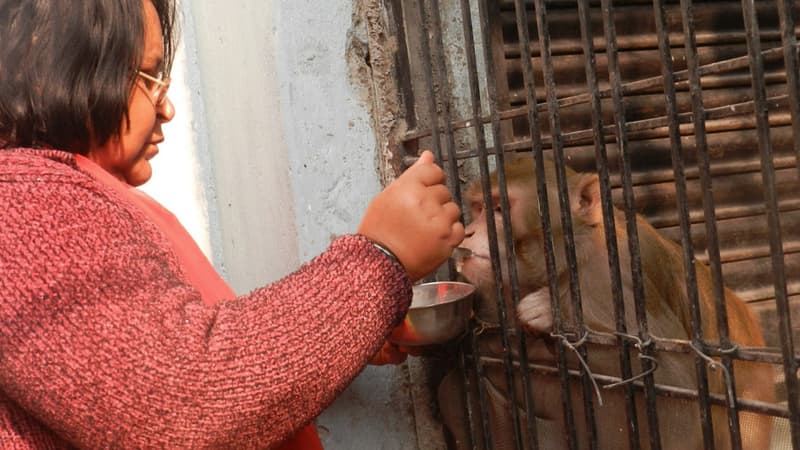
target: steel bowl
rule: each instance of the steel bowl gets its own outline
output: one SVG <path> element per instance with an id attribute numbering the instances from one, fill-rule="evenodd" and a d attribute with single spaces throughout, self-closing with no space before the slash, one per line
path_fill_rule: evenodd
<path id="1" fill-rule="evenodd" d="M 461 282 L 446 281 L 419 284 L 413 287 L 413 296 L 410 308 L 402 323 L 393 330 L 388 339 L 393 343 L 406 346 L 421 346 L 445 343 L 463 334 L 467 329 L 472 313 L 472 306 L 475 287 L 470 284 Z"/>

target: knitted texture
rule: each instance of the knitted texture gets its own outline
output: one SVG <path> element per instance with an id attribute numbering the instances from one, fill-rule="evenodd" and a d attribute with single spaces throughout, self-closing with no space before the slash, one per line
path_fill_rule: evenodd
<path id="1" fill-rule="evenodd" d="M 320 413 L 359 373 L 406 311 L 411 297 L 411 283 L 401 267 L 360 236 L 350 235 L 336 239 L 328 250 L 281 281 L 211 307 L 204 306 L 197 291 L 187 281 L 163 235 L 141 212 L 77 168 L 71 154 L 53 151 L 0 150 L 0 409 L 0 448 L 205 448 L 272 448 Z"/>

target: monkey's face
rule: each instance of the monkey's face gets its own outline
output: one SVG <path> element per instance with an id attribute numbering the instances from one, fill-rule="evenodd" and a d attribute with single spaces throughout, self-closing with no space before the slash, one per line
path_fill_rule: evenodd
<path id="1" fill-rule="evenodd" d="M 461 245 L 473 251 L 473 256 L 465 259 L 461 267 L 461 273 L 485 295 L 492 299 L 495 295 L 495 275 L 490 258 L 489 221 L 494 224 L 497 234 L 498 247 L 503 283 L 507 288 L 510 284 L 509 278 L 508 256 L 503 219 L 503 213 L 496 181 L 492 179 L 492 207 L 488 209 L 479 183 L 473 184 L 467 191 L 471 221 L 466 227 L 464 240 Z M 516 262 L 519 284 L 524 294 L 544 285 L 547 281 L 545 268 L 543 262 L 543 245 L 538 208 L 538 203 L 535 198 L 535 191 L 530 179 L 515 179 L 509 179 L 508 189 L 509 211 L 513 243 L 517 257 Z"/>
<path id="2" fill-rule="evenodd" d="M 548 279 L 544 241 L 535 167 L 531 157 L 520 157 L 505 163 L 505 170 L 512 238 L 516 257 L 515 262 L 521 295 L 526 295 L 548 285 Z M 463 261 L 462 274 L 481 291 L 484 297 L 492 298 L 496 296 L 494 271 L 491 264 L 488 219 L 497 229 L 499 257 L 504 284 L 510 287 L 506 239 L 504 233 L 503 214 L 496 172 L 490 178 L 492 199 L 491 210 L 487 209 L 481 182 L 470 185 L 465 195 L 471 214 L 471 221 L 466 228 L 465 239 L 461 245 L 471 250 L 476 255 Z M 567 169 L 569 192 L 569 202 L 572 210 L 573 230 L 577 236 L 586 233 L 602 221 L 596 175 L 581 175 Z M 556 184 L 556 172 L 552 161 L 545 159 L 544 166 L 548 203 L 548 211 L 557 278 L 566 268 L 563 233 L 560 217 L 559 190 Z"/>

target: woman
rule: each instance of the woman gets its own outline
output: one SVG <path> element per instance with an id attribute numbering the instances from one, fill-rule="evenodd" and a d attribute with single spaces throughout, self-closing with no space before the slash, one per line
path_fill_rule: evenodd
<path id="1" fill-rule="evenodd" d="M 135 188 L 150 179 L 150 163 L 163 139 L 161 125 L 172 118 L 175 110 L 166 95 L 175 40 L 173 0 L 0 0 L 0 227 L 0 448 L 320 448 L 315 432 L 307 425 L 343 390 L 381 348 L 387 333 L 401 320 L 410 302 L 411 283 L 438 267 L 464 236 L 458 210 L 443 183 L 444 175 L 428 153 L 371 202 L 356 234 L 338 238 L 324 253 L 281 281 L 236 298 L 172 215 Z"/>

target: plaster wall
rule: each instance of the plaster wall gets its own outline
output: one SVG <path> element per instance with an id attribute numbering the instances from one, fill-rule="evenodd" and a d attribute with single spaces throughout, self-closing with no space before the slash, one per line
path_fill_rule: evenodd
<path id="1" fill-rule="evenodd" d="M 175 213 L 235 290 L 240 294 L 281 278 L 324 250 L 335 235 L 354 232 L 370 198 L 380 190 L 375 140 L 367 108 L 349 81 L 345 53 L 354 6 L 351 0 L 288 0 L 182 1 L 183 37 L 170 93 L 179 115 L 164 128 L 168 138 L 154 162 L 155 176 L 144 188 Z M 369 367 L 316 422 L 326 449 L 417 449 L 404 366 Z"/>

